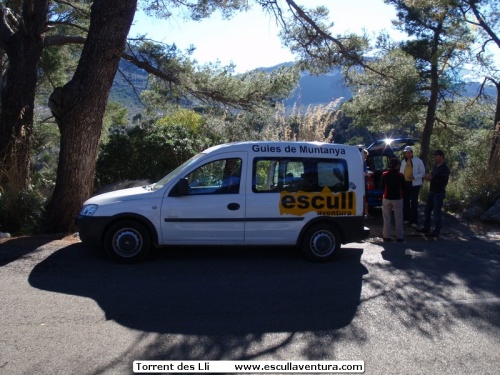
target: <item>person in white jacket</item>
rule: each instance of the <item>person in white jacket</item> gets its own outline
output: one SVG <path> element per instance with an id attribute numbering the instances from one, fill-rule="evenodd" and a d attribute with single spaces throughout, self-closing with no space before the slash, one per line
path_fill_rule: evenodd
<path id="1" fill-rule="evenodd" d="M 409 223 L 412 227 L 417 228 L 418 226 L 418 200 L 419 194 L 423 181 L 423 177 L 425 174 L 425 168 L 422 160 L 420 158 L 413 156 L 413 148 L 410 146 L 406 146 L 403 150 L 404 158 L 400 167 L 400 172 L 405 176 L 405 185 L 403 193 L 403 214 L 405 223 Z"/>

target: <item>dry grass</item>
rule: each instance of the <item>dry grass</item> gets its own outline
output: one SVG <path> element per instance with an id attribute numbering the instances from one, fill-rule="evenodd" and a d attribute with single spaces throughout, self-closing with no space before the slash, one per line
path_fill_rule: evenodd
<path id="1" fill-rule="evenodd" d="M 332 124 L 336 119 L 339 113 L 336 109 L 341 101 L 337 100 L 325 105 L 308 106 L 306 109 L 296 105 L 293 106 L 291 113 L 286 113 L 283 106 L 276 113 L 274 123 L 266 128 L 262 134 L 263 139 L 269 140 L 294 141 L 315 141 L 332 142 L 334 134 Z"/>

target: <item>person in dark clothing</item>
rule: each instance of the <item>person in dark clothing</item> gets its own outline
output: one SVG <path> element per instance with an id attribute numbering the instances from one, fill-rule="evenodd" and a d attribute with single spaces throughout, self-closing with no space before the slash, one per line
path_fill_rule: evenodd
<path id="1" fill-rule="evenodd" d="M 405 183 L 404 175 L 399 172 L 400 164 L 399 159 L 395 158 L 390 160 L 388 170 L 382 174 L 381 181 L 381 185 L 384 191 L 382 204 L 383 222 L 383 237 L 384 241 L 391 241 L 392 235 L 392 227 L 391 223 L 392 219 L 392 212 L 394 212 L 394 217 L 396 236 L 398 242 L 404 242 L 403 217 L 403 191 Z"/>
<path id="2" fill-rule="evenodd" d="M 450 173 L 450 169 L 444 161 L 445 157 L 443 150 L 437 150 L 433 153 L 434 161 L 434 166 L 431 173 L 424 176 L 424 180 L 430 181 L 429 193 L 426 204 L 424 214 L 424 226 L 416 231 L 422 233 L 429 237 L 439 237 L 442 226 L 442 220 L 441 213 L 446 192 L 446 187 L 448 183 Z M 434 230 L 431 231 L 431 214 L 434 221 Z"/>

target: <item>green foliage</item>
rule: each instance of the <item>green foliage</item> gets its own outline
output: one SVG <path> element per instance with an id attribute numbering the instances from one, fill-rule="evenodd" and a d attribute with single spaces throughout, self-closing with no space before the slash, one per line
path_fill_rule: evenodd
<path id="1" fill-rule="evenodd" d="M 442 93 L 453 88 L 454 84 L 460 80 L 459 71 L 467 57 L 467 52 L 472 46 L 474 34 L 468 24 L 464 21 L 462 12 L 456 0 L 441 0 L 437 1 L 421 0 L 414 0 L 410 2 L 403 0 L 385 0 L 385 3 L 392 5 L 396 8 L 398 19 L 392 23 L 397 29 L 407 34 L 410 38 L 400 43 L 400 48 L 415 60 L 415 64 L 421 79 L 419 90 L 429 91 L 434 93 L 438 91 Z"/>
<path id="2" fill-rule="evenodd" d="M 112 129 L 107 143 L 102 145 L 97 164 L 95 188 L 100 188 L 111 183 L 127 180 L 148 180 L 153 182 L 158 180 L 193 155 L 212 145 L 221 141 L 219 137 L 208 129 L 200 115 L 184 109 L 166 116 L 155 122 L 135 127 L 129 130 L 118 128 Z"/>
<path id="3" fill-rule="evenodd" d="M 51 30 L 55 34 L 64 32 L 73 35 L 78 35 L 83 32 L 90 22 L 90 10 L 93 1 L 89 0 L 79 0 L 70 2 L 62 1 L 53 1 L 49 2 L 48 17 L 57 27 L 56 30 Z M 78 28 L 71 27 L 78 24 Z"/>
<path id="4" fill-rule="evenodd" d="M 111 126 L 123 126 L 127 125 L 127 109 L 121 103 L 112 102 L 107 104 L 104 121 L 104 128 L 108 128 Z"/>
<path id="5" fill-rule="evenodd" d="M 438 123 L 434 130 L 431 146 L 431 150 L 438 149 L 444 150 L 446 155 L 446 161 L 451 171 L 450 180 L 447 189 L 447 195 L 446 200 L 458 203 L 454 209 L 463 209 L 472 204 L 478 205 L 484 209 L 491 207 L 500 196 L 500 176 L 488 173 L 488 162 L 491 140 L 491 133 L 488 128 L 488 123 L 491 113 L 484 110 L 484 105 L 467 105 L 463 102 L 456 102 L 448 107 L 444 123 Z M 432 167 L 429 161 L 424 160 L 427 164 L 428 171 Z M 427 193 L 425 189 L 420 199 L 425 199 Z"/>
<path id="6" fill-rule="evenodd" d="M 83 43 L 90 21 L 90 8 L 92 1 L 82 0 L 69 2 L 58 2 L 60 1 L 49 2 L 49 6 L 47 14 L 50 24 L 44 35 L 46 44 L 43 50 L 39 65 L 38 89 L 39 95 L 37 100 L 45 105 L 47 98 L 55 87 L 64 85 L 71 77 L 78 62 L 80 55 Z M 74 39 L 69 42 L 66 38 L 75 38 L 82 37 L 81 43 L 76 43 Z M 59 40 L 54 43 L 50 42 L 51 38 L 56 38 Z"/>
<path id="7" fill-rule="evenodd" d="M 36 122 L 34 125 L 33 146 L 31 160 L 31 166 L 32 172 L 31 176 L 33 189 L 40 191 L 46 198 L 50 194 L 55 182 L 57 169 L 59 148 L 60 134 L 57 126 L 53 123 L 44 123 Z"/>
<path id="8" fill-rule="evenodd" d="M 222 66 L 218 63 L 210 64 L 199 67 L 188 61 L 177 58 L 167 58 L 159 59 L 158 64 L 163 69 L 168 69 L 170 79 L 152 79 L 151 91 L 146 91 L 141 94 L 142 99 L 151 107 L 157 109 L 162 107 L 166 102 L 184 104 L 197 105 L 219 109 L 223 108 L 239 110 L 252 110 L 256 108 L 271 107 L 290 96 L 297 85 L 299 74 L 297 67 L 283 67 L 269 73 L 262 71 L 256 70 L 240 75 L 234 75 L 234 66 Z M 148 55 L 155 54 L 152 46 L 148 51 Z"/>
<path id="9" fill-rule="evenodd" d="M 121 104 L 116 102 L 108 103 L 103 119 L 103 125 L 101 138 L 101 142 L 107 142 L 108 130 L 112 127 L 120 127 L 128 125 L 127 113 L 127 109 Z"/>
<path id="10" fill-rule="evenodd" d="M 488 123 L 491 113 L 485 110 L 483 103 L 472 105 L 464 101 L 457 101 L 449 104 L 443 112 L 439 122 L 435 126 L 431 143 L 431 150 L 436 149 L 443 149 L 446 153 L 446 158 L 451 167 L 459 170 L 474 165 L 486 165 L 491 142 Z"/>
<path id="11" fill-rule="evenodd" d="M 141 98 L 151 109 L 160 110 L 166 105 L 174 103 L 184 105 L 210 107 L 219 109 L 224 108 L 251 110 L 257 107 L 271 106 L 280 101 L 290 96 L 297 85 L 300 73 L 296 67 L 283 67 L 268 73 L 260 70 L 256 70 L 239 75 L 235 75 L 233 65 L 223 66 L 219 63 L 212 63 L 199 66 L 197 62 L 190 59 L 191 49 L 182 52 L 174 45 L 164 45 L 141 39 L 132 44 L 128 51 L 135 58 L 130 58 L 135 64 L 145 67 L 150 76 L 150 87 L 141 94 Z"/>
<path id="12" fill-rule="evenodd" d="M 169 126 L 171 127 L 181 123 L 187 130 L 193 134 L 197 133 L 204 122 L 203 116 L 195 112 L 195 111 L 183 108 L 179 108 L 176 112 L 167 115 L 159 119 L 156 123 L 159 126 Z"/>
<path id="13" fill-rule="evenodd" d="M 72 53 L 75 47 L 63 46 L 56 47 L 48 47 L 43 50 L 40 63 L 41 68 L 39 79 L 39 92 L 41 88 L 43 96 L 47 95 L 54 87 L 61 86 L 68 80 L 68 71 L 73 64 L 75 64 L 76 54 Z"/>
<path id="14" fill-rule="evenodd" d="M 41 228 L 42 219 L 45 211 L 45 199 L 39 192 L 31 190 L 25 190 L 11 191 L 9 190 L 0 192 L 0 230 L 14 234 L 26 234 L 37 233 Z"/>
<path id="15" fill-rule="evenodd" d="M 349 33 L 333 36 L 330 31 L 334 25 L 328 20 L 328 8 L 321 6 L 307 10 L 302 7 L 303 13 L 294 7 L 289 7 L 290 17 L 282 16 L 283 11 L 277 2 L 267 2 L 268 7 L 273 8 L 274 12 L 281 15 L 278 20 L 282 25 L 280 36 L 283 42 L 297 57 L 302 68 L 310 71 L 315 74 L 329 71 L 332 66 L 351 66 L 362 61 L 362 56 L 367 50 L 369 46 L 368 39 L 365 35 L 360 36 Z M 305 13 L 309 20 L 304 20 Z"/>
<path id="16" fill-rule="evenodd" d="M 142 2 L 143 8 L 147 14 L 157 16 L 155 17 L 167 18 L 171 17 L 174 10 L 181 6 L 185 6 L 186 16 L 194 20 L 198 21 L 208 17 L 217 11 L 221 12 L 223 18 L 230 18 L 234 12 L 243 11 L 249 9 L 249 5 L 247 0 L 196 0 L 187 2 L 179 0 L 143 0 Z"/>
<path id="17" fill-rule="evenodd" d="M 486 164 L 479 164 L 477 165 L 469 165 L 465 168 L 459 171 L 457 176 L 451 179 L 447 192 L 447 200 L 452 200 L 462 203 L 461 208 L 465 208 L 472 204 L 477 205 L 483 209 L 486 210 L 495 204 L 496 201 L 500 199 L 500 176 L 492 175 L 488 170 Z"/>
<path id="18" fill-rule="evenodd" d="M 102 145 L 97 163 L 96 180 L 95 184 L 97 189 L 114 182 L 129 180 L 143 180 L 156 181 L 193 155 L 212 145 L 227 142 L 261 139 L 267 139 L 331 141 L 332 133 L 332 125 L 337 115 L 336 107 L 339 102 L 333 102 L 327 105 L 321 105 L 305 109 L 297 107 L 290 114 L 286 114 L 283 107 L 274 108 L 274 113 L 265 109 L 248 112 L 243 112 L 234 115 L 228 112 L 206 112 L 184 108 L 172 109 L 163 117 L 130 129 L 112 127 L 108 142 Z"/>
<path id="19" fill-rule="evenodd" d="M 384 56 L 370 64 L 377 73 L 370 70 L 360 71 L 349 71 L 348 76 L 348 82 L 354 93 L 353 99 L 345 103 L 342 108 L 348 116 L 353 117 L 353 126 L 369 126 L 372 132 L 388 132 L 397 128 L 411 130 L 412 125 L 416 124 L 421 116 L 422 106 L 417 103 L 426 100 L 421 97 L 417 88 L 419 80 L 419 75 L 412 58 L 400 50 L 395 49 L 389 52 Z"/>

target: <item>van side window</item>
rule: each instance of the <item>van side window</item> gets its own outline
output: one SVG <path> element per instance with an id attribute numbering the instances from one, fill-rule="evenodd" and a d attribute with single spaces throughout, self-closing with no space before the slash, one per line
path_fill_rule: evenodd
<path id="1" fill-rule="evenodd" d="M 294 192 L 298 191 L 319 192 L 326 187 L 335 192 L 342 191 L 347 191 L 349 188 L 347 164 L 346 160 L 342 159 L 295 158 L 255 158 L 253 162 L 253 178 L 252 191 L 256 193 L 268 193 L 284 191 Z"/>
<path id="2" fill-rule="evenodd" d="M 242 160 L 238 158 L 232 158 L 228 159 L 222 159 L 208 163 L 198 168 L 185 177 L 187 177 L 189 186 L 188 195 L 213 194 L 235 194 L 239 193 L 241 173 Z"/>
<path id="3" fill-rule="evenodd" d="M 347 171 L 346 166 L 344 160 L 342 160 L 344 163 L 339 163 L 339 161 L 334 161 L 318 162 L 318 182 L 321 187 L 325 187 L 326 186 L 335 191 L 340 191 L 347 190 L 346 182 L 348 181 L 347 176 Z"/>

